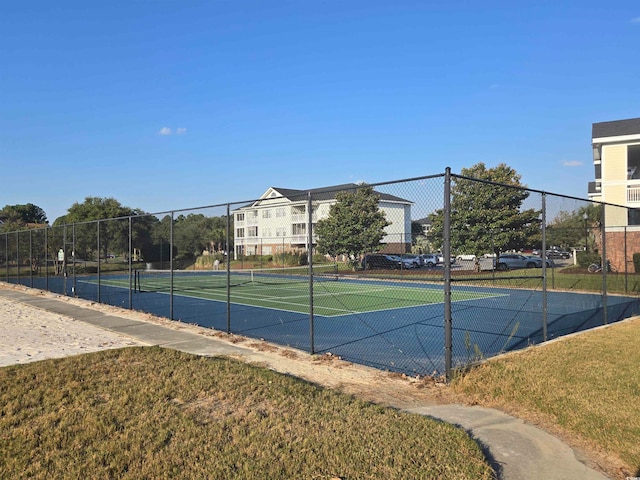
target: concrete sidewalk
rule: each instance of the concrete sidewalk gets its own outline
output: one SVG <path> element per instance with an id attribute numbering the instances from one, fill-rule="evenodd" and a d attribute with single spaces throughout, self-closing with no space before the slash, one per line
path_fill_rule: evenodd
<path id="1" fill-rule="evenodd" d="M 580 462 L 572 449 L 558 439 L 535 427 L 496 410 L 479 407 L 469 407 L 457 404 L 415 406 L 404 410 L 433 417 L 459 426 L 480 442 L 498 474 L 498 478 L 509 480 L 570 480 L 574 479 L 589 480 L 600 480 L 608 478 Z M 175 349 L 187 353 L 210 356 L 229 355 L 249 360 L 254 352 L 250 349 L 235 345 L 220 339 L 186 331 L 177 330 L 158 324 L 106 313 L 76 305 L 56 298 L 34 295 L 13 289 L 0 288 L 0 296 L 18 302 L 69 317 L 95 326 L 126 335 L 146 344 Z"/>

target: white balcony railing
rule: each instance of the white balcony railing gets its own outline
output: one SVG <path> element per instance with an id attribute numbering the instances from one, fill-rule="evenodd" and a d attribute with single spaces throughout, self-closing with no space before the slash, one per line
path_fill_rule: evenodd
<path id="1" fill-rule="evenodd" d="M 306 223 L 308 220 L 308 216 L 305 212 L 301 214 L 292 214 L 290 217 L 292 223 Z M 317 220 L 317 214 L 313 213 L 312 216 L 312 222 L 316 222 Z"/>
<path id="2" fill-rule="evenodd" d="M 308 235 L 293 235 L 293 236 L 288 238 L 290 238 L 290 243 L 293 244 L 307 244 L 308 240 Z M 317 238 L 314 234 L 312 241 L 315 243 L 317 242 Z"/>
<path id="3" fill-rule="evenodd" d="M 627 202 L 630 203 L 640 203 L 640 186 L 631 186 L 627 187 Z"/>

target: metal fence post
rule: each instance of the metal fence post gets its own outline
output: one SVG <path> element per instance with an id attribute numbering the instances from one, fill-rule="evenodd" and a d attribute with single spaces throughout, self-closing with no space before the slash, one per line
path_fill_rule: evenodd
<path id="1" fill-rule="evenodd" d="M 8 284 L 9 280 L 9 261 L 8 254 L 9 256 L 8 247 L 8 233 L 6 233 L 5 235 L 4 233 L 5 241 L 5 252 L 4 256 L 5 266 L 5 275 L 6 281 Z"/>
<path id="2" fill-rule="evenodd" d="M 97 222 L 97 302 L 101 304 L 101 246 L 100 229 L 101 223 L 99 219 Z"/>
<path id="3" fill-rule="evenodd" d="M 445 258 L 444 269 L 444 321 L 445 373 L 447 382 L 451 380 L 452 366 L 452 323 L 451 300 L 451 276 L 450 257 L 451 251 L 450 238 L 451 190 L 451 170 L 448 166 L 445 171 L 444 198 L 443 239 L 443 254 Z"/>
<path id="4" fill-rule="evenodd" d="M 44 255 L 45 277 L 45 290 L 49 290 L 49 279 L 48 258 L 48 254 L 49 250 L 48 243 L 48 235 L 49 227 L 45 227 L 44 232 Z"/>
<path id="5" fill-rule="evenodd" d="M 17 272 L 17 279 L 16 283 L 20 285 L 20 238 L 19 233 L 20 232 L 16 231 L 16 252 Z"/>
<path id="6" fill-rule="evenodd" d="M 312 209 L 311 192 L 308 192 L 307 206 L 308 228 L 308 236 L 307 255 L 309 278 L 309 317 L 310 339 L 310 354 L 314 354 L 314 311 L 313 294 L 314 290 L 313 279 L 313 255 L 312 251 L 313 247 L 312 216 Z"/>
<path id="7" fill-rule="evenodd" d="M 72 226 L 72 266 L 73 270 L 72 281 L 72 296 L 76 297 L 77 288 L 76 267 L 76 227 L 75 229 L 76 224 L 74 223 Z"/>
<path id="8" fill-rule="evenodd" d="M 226 212 L 227 216 L 226 221 L 226 279 L 227 277 L 226 286 L 226 316 L 227 326 L 226 333 L 231 333 L 231 274 L 230 270 L 231 258 L 230 245 L 231 229 L 230 204 L 227 204 Z"/>
<path id="9" fill-rule="evenodd" d="M 128 241 L 129 239 L 128 246 L 128 262 L 129 284 L 129 309 L 132 310 L 132 218 L 130 215 L 128 218 Z"/>
<path id="10" fill-rule="evenodd" d="M 623 255 L 624 263 L 624 293 L 627 294 L 628 292 L 628 266 L 627 257 L 628 253 L 627 246 L 627 226 L 625 226 L 624 229 L 624 251 Z"/>
<path id="11" fill-rule="evenodd" d="M 170 293 L 169 297 L 170 301 L 170 320 L 174 320 L 174 261 L 173 263 L 174 257 L 173 251 L 174 243 L 174 213 L 172 210 L 171 214 L 170 233 Z"/>
<path id="12" fill-rule="evenodd" d="M 29 259 L 30 269 L 29 267 L 30 275 L 30 288 L 33 288 L 33 261 L 34 257 L 33 252 L 33 241 L 32 234 L 33 230 L 31 228 L 29 231 Z"/>
<path id="13" fill-rule="evenodd" d="M 547 302 L 547 265 L 546 258 L 547 260 L 546 249 L 546 193 L 542 192 L 541 204 L 542 216 L 542 250 L 541 254 L 542 262 L 542 312 L 543 341 L 547 342 L 548 336 L 548 324 L 547 309 L 548 311 Z"/>
<path id="14" fill-rule="evenodd" d="M 601 229 L 602 247 L 602 293 L 603 315 L 603 321 L 605 325 L 608 323 L 607 294 L 607 271 L 609 267 L 609 262 L 607 257 L 606 238 L 606 221 L 605 214 L 606 210 L 605 205 L 602 205 Z"/>
<path id="15" fill-rule="evenodd" d="M 62 267 L 63 283 L 64 295 L 67 296 L 67 238 L 67 224 L 64 224 L 63 233 L 63 256 Z"/>

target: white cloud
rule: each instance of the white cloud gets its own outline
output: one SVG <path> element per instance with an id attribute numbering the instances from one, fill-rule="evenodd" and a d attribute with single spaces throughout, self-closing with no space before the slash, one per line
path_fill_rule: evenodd
<path id="1" fill-rule="evenodd" d="M 636 17 L 632 19 L 631 18 L 631 23 L 640 23 L 640 17 Z"/>
<path id="2" fill-rule="evenodd" d="M 568 167 L 578 167 L 583 165 L 583 161 L 573 160 L 571 161 L 565 161 L 563 162 L 563 166 Z"/>
<path id="3" fill-rule="evenodd" d="M 181 135 L 186 134 L 187 130 L 186 128 L 177 128 L 176 130 L 176 134 L 179 135 Z"/>
<path id="4" fill-rule="evenodd" d="M 170 128 L 166 127 L 162 127 L 158 133 L 158 135 L 171 135 L 172 132 Z"/>

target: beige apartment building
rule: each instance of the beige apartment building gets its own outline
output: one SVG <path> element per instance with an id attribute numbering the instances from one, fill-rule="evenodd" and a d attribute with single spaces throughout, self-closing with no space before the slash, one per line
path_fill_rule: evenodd
<path id="1" fill-rule="evenodd" d="M 630 264 L 633 253 L 640 253 L 640 118 L 595 123 L 592 126 L 592 141 L 595 181 L 589 183 L 588 195 L 590 199 L 611 204 L 605 207 L 605 222 L 607 256 L 615 267 L 623 271 L 625 267 L 633 269 Z M 629 208 L 620 208 L 612 205 L 618 205 Z"/>
<path id="2" fill-rule="evenodd" d="M 268 255 L 283 252 L 306 251 L 308 242 L 308 230 L 309 220 L 314 226 L 317 221 L 327 217 L 331 206 L 336 202 L 336 194 L 345 191 L 355 192 L 358 187 L 355 183 L 309 190 L 302 190 L 271 187 L 256 201 L 233 211 L 234 221 L 234 258 L 244 255 Z M 379 207 L 384 213 L 389 224 L 385 229 L 385 236 L 382 241 L 383 251 L 397 253 L 410 252 L 411 242 L 411 208 L 412 202 L 389 194 L 377 192 L 379 196 Z M 318 240 L 313 234 L 313 248 Z M 311 205 L 311 215 L 309 215 L 309 205 Z"/>

